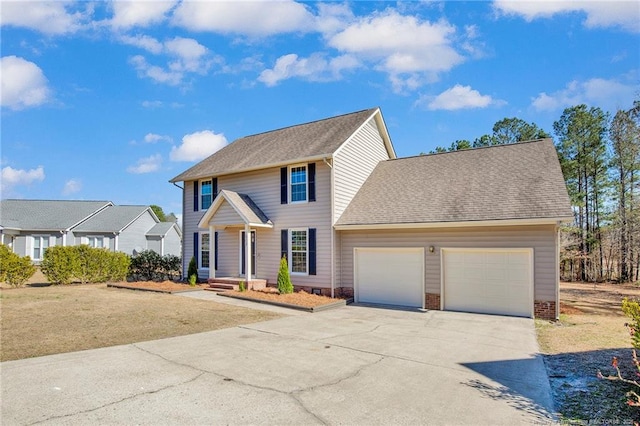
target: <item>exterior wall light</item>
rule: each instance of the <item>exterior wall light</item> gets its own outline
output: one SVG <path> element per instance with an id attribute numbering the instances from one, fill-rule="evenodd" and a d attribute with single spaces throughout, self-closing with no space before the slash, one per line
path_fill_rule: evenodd
<path id="1" fill-rule="evenodd" d="M 428 250 L 429 250 L 430 253 L 434 253 L 435 249 L 435 247 L 433 246 L 429 246 Z"/>

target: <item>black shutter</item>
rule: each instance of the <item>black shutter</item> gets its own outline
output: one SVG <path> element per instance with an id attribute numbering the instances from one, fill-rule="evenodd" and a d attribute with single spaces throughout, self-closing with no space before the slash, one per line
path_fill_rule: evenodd
<path id="1" fill-rule="evenodd" d="M 214 248 L 215 252 L 214 261 L 214 269 L 217 270 L 218 268 L 218 232 L 215 232 L 214 235 Z"/>
<path id="2" fill-rule="evenodd" d="M 316 189 L 315 178 L 316 164 L 314 163 L 309 163 L 308 166 L 308 185 L 309 195 L 308 199 L 311 203 L 316 201 Z"/>
<path id="3" fill-rule="evenodd" d="M 198 200 L 199 196 L 198 191 L 199 182 L 198 181 L 194 181 L 194 192 L 193 197 L 194 195 L 193 204 L 193 209 L 194 211 L 198 211 Z"/>
<path id="4" fill-rule="evenodd" d="M 245 269 L 246 259 L 246 247 L 245 243 L 246 241 L 245 232 L 241 232 L 241 274 L 245 274 L 246 273 Z"/>
<path id="5" fill-rule="evenodd" d="M 198 260 L 198 233 L 196 232 L 194 232 L 193 237 L 193 257 L 195 258 L 196 264 L 197 265 L 199 265 Z"/>
<path id="6" fill-rule="evenodd" d="M 212 202 L 217 197 L 218 191 L 218 183 L 217 178 L 213 178 L 212 181 Z"/>
<path id="7" fill-rule="evenodd" d="M 309 275 L 316 275 L 316 228 L 309 228 L 308 233 L 308 243 L 309 271 Z"/>
<path id="8" fill-rule="evenodd" d="M 281 170 L 281 204 L 287 204 L 288 202 L 287 185 L 288 187 L 288 171 L 287 167 L 282 167 Z"/>
<path id="9" fill-rule="evenodd" d="M 281 229 L 281 258 L 283 257 L 287 258 L 288 256 L 288 231 L 287 229 L 283 229 L 282 231 Z"/>

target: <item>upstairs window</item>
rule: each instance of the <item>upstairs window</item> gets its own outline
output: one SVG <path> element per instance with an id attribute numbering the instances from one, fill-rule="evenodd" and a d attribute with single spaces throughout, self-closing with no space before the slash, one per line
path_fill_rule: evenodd
<path id="1" fill-rule="evenodd" d="M 291 196 L 290 200 L 292 203 L 299 202 L 307 202 L 307 166 L 303 165 L 304 166 L 295 166 L 290 168 L 290 192 Z"/>
<path id="2" fill-rule="evenodd" d="M 213 191 L 213 184 L 212 180 L 201 181 L 201 210 L 206 210 L 210 207 L 212 203 Z"/>

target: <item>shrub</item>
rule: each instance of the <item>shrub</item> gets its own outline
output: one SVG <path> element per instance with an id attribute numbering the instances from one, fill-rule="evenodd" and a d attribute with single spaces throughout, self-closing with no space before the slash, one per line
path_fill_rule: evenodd
<path id="1" fill-rule="evenodd" d="M 130 266 L 131 259 L 127 254 L 120 252 L 108 252 L 109 256 L 109 261 L 107 266 L 107 270 L 106 277 L 108 281 L 124 281 L 128 275 Z"/>
<path id="2" fill-rule="evenodd" d="M 161 279 L 161 276 L 163 268 L 163 259 L 159 254 L 151 250 L 144 250 L 131 258 L 131 263 L 130 272 L 135 280 L 148 280 Z"/>
<path id="3" fill-rule="evenodd" d="M 239 291 L 241 292 L 245 292 L 246 290 L 246 285 L 244 280 L 243 280 L 239 282 Z"/>
<path id="4" fill-rule="evenodd" d="M 5 282 L 13 287 L 19 287 L 24 285 L 31 277 L 35 273 L 36 269 L 29 256 L 22 257 L 12 252 L 9 248 L 4 245 L 0 245 L 0 276 Z"/>
<path id="5" fill-rule="evenodd" d="M 188 277 L 190 280 L 192 276 L 195 276 L 195 280 L 198 281 L 198 274 L 197 263 L 195 257 L 192 257 L 189 263 L 188 268 Z"/>
<path id="6" fill-rule="evenodd" d="M 640 303 L 636 300 L 630 300 L 626 297 L 622 303 L 622 311 L 631 319 L 631 323 L 624 324 L 629 330 L 634 348 L 632 352 L 632 362 L 637 370 L 636 374 L 636 378 L 640 377 L 640 361 L 635 350 L 640 349 Z M 612 365 L 616 371 L 616 375 L 603 376 L 599 370 L 597 376 L 602 379 L 606 379 L 614 381 L 620 381 L 630 386 L 632 390 L 626 391 L 627 403 L 630 406 L 640 407 L 640 381 L 630 379 L 623 377 L 619 367 L 618 357 L 614 357 L 612 361 Z"/>
<path id="7" fill-rule="evenodd" d="M 195 287 L 197 282 L 197 277 L 196 275 L 192 275 L 188 277 L 189 284 L 190 286 Z"/>
<path id="8" fill-rule="evenodd" d="M 279 294 L 286 294 L 293 293 L 293 286 L 290 277 L 288 267 L 287 260 L 285 256 L 283 256 L 280 261 L 280 266 L 277 279 L 278 288 Z"/>
<path id="9" fill-rule="evenodd" d="M 168 254 L 162 257 L 162 265 L 164 272 L 168 277 L 168 278 L 172 280 L 181 276 L 182 260 L 179 256 Z"/>
<path id="10" fill-rule="evenodd" d="M 43 260 L 41 264 L 41 269 L 43 273 L 52 284 L 67 284 L 71 283 L 79 267 L 79 254 L 75 247 L 69 246 L 54 246 L 49 248 L 45 251 Z"/>

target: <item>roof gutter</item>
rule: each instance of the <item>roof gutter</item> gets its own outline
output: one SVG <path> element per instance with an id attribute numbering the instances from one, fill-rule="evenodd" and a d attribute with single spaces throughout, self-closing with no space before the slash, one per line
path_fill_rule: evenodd
<path id="1" fill-rule="evenodd" d="M 556 225 L 562 222 L 568 222 L 573 220 L 573 216 L 567 216 L 565 217 L 522 219 L 493 220 L 477 221 L 449 222 L 404 223 L 357 224 L 342 224 L 334 225 L 335 230 L 364 230 L 387 229 L 419 229 L 442 228 L 452 228 L 475 227 L 491 226 L 540 225 Z"/>

